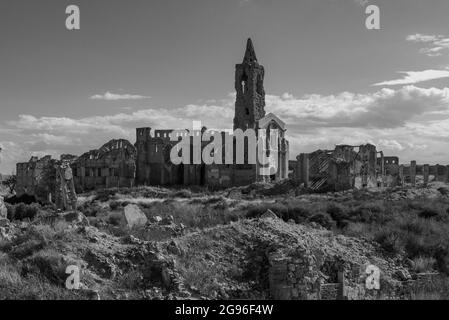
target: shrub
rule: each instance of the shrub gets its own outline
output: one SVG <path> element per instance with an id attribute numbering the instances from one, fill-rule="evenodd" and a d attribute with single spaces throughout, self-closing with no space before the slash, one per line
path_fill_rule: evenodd
<path id="1" fill-rule="evenodd" d="M 179 198 L 185 198 L 189 199 L 192 198 L 192 192 L 190 190 L 184 189 L 173 193 L 172 196 L 172 197 Z"/>
<path id="2" fill-rule="evenodd" d="M 434 218 L 438 217 L 440 214 L 435 208 L 434 208 L 429 207 L 425 208 L 421 211 L 418 214 L 419 217 L 427 219 Z"/>
<path id="3" fill-rule="evenodd" d="M 436 265 L 436 259 L 431 257 L 423 257 L 422 256 L 415 258 L 413 261 L 414 271 L 418 273 L 422 273 L 427 272 L 434 270 L 434 266 Z"/>
<path id="4" fill-rule="evenodd" d="M 110 209 L 113 210 L 117 210 L 121 205 L 122 204 L 118 201 L 111 201 L 109 204 Z"/>
<path id="5" fill-rule="evenodd" d="M 109 201 L 112 197 L 116 195 L 117 191 L 116 189 L 103 189 L 96 191 L 96 195 L 95 200 L 97 200 L 101 202 L 105 202 Z"/>
<path id="6" fill-rule="evenodd" d="M 316 213 L 318 214 L 314 214 L 309 220 L 310 222 L 314 222 L 318 224 L 327 229 L 332 229 L 335 223 L 329 215 L 325 213 Z"/>
<path id="7" fill-rule="evenodd" d="M 380 244 L 381 248 L 385 250 L 387 252 L 391 254 L 395 254 L 399 252 L 400 251 L 399 242 L 398 244 L 399 236 L 400 238 L 399 233 L 393 230 L 386 228 L 388 229 L 378 231 L 374 236 L 374 241 L 375 241 Z"/>
<path id="8" fill-rule="evenodd" d="M 406 238 L 405 243 L 405 249 L 409 257 L 413 258 L 421 256 L 434 256 L 436 252 L 437 246 L 433 243 L 429 237 L 419 236 L 409 234 Z"/>
<path id="9" fill-rule="evenodd" d="M 40 205 L 38 204 L 32 204 L 28 205 L 23 203 L 20 203 L 14 206 L 8 205 L 7 209 L 8 211 L 8 217 L 11 221 L 16 220 L 24 220 L 26 219 L 33 220 L 38 213 L 40 209 Z"/>
<path id="10" fill-rule="evenodd" d="M 284 215 L 283 218 L 286 221 L 292 219 L 297 223 L 301 223 L 307 221 L 307 219 L 311 218 L 313 214 L 311 210 L 308 208 L 300 206 L 294 206 L 292 205 L 288 207 L 287 215 Z"/>
<path id="11" fill-rule="evenodd" d="M 22 272 L 25 276 L 31 273 L 35 274 L 37 276 L 42 276 L 49 280 L 52 283 L 56 285 L 63 285 L 67 276 L 65 272 L 67 264 L 64 261 L 63 257 L 55 251 L 49 250 L 39 252 L 28 258 L 24 261 L 24 265 L 22 269 Z"/>
<path id="12" fill-rule="evenodd" d="M 338 204 L 333 203 L 328 206 L 328 207 L 326 211 L 332 218 L 336 223 L 338 228 L 343 228 L 347 226 L 349 217 L 347 212 L 346 211 L 342 206 Z"/>
<path id="13" fill-rule="evenodd" d="M 121 213 L 115 212 L 113 212 L 109 214 L 107 219 L 109 223 L 115 226 L 118 226 L 122 223 L 123 219 L 123 215 Z"/>

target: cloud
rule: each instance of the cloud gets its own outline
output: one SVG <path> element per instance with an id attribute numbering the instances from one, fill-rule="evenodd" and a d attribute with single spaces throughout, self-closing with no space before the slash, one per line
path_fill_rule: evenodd
<path id="1" fill-rule="evenodd" d="M 149 99 L 152 97 L 139 95 L 125 94 L 117 94 L 109 92 L 107 92 L 103 94 L 97 94 L 90 97 L 91 100 L 104 100 L 109 101 L 128 100 L 138 100 Z"/>
<path id="2" fill-rule="evenodd" d="M 354 0 L 355 3 L 361 6 L 365 6 L 369 4 L 369 0 Z"/>
<path id="3" fill-rule="evenodd" d="M 292 159 L 301 152 L 311 152 L 318 149 L 332 149 L 337 144 L 357 145 L 367 143 L 375 144 L 388 155 L 397 155 L 404 161 L 416 160 L 433 163 L 438 162 L 443 163 L 449 156 L 449 135 L 449 88 L 423 88 L 410 85 L 395 89 L 385 88 L 374 92 L 366 93 L 343 92 L 333 95 L 310 94 L 298 97 L 290 93 L 266 96 L 266 111 L 274 113 L 287 123 L 287 136 L 290 141 Z M 14 133 L 14 144 L 4 143 L 3 161 L 0 165 L 0 172 L 9 173 L 14 167 L 14 162 L 27 161 L 31 155 L 51 154 L 56 156 L 65 153 L 80 154 L 100 146 L 112 139 L 125 138 L 133 143 L 135 139 L 135 128 L 148 126 L 154 129 L 176 129 L 191 128 L 193 121 L 200 121 L 207 127 L 213 129 L 228 129 L 232 127 L 234 112 L 235 94 L 230 94 L 225 99 L 206 102 L 202 104 L 190 104 L 177 108 L 155 107 L 103 116 L 93 116 L 76 119 L 67 117 L 37 117 L 33 115 L 21 115 L 16 120 L 7 122 L 4 129 Z"/>
<path id="4" fill-rule="evenodd" d="M 424 48 L 420 49 L 420 53 L 426 55 L 430 57 L 436 57 L 441 56 L 445 53 L 449 53 L 449 39 L 443 35 L 427 35 L 418 33 L 418 34 L 411 35 L 407 36 L 406 40 L 412 42 L 426 45 Z"/>
<path id="5" fill-rule="evenodd" d="M 425 42 L 423 43 L 434 42 L 439 40 L 442 38 L 444 38 L 444 36 L 440 35 L 429 35 L 419 34 L 420 33 L 412 35 L 407 36 L 406 40 L 408 41 L 417 42 Z"/>
<path id="6" fill-rule="evenodd" d="M 422 82 L 439 79 L 445 78 L 449 78 L 449 70 L 435 70 L 429 69 L 431 70 L 417 71 L 412 71 L 399 72 L 397 73 L 406 75 L 401 79 L 391 80 L 377 83 L 372 86 L 388 86 L 399 85 L 416 84 Z"/>
<path id="7" fill-rule="evenodd" d="M 437 115 L 433 113 L 449 113 L 449 88 L 442 89 L 432 88 L 427 89 L 414 86 L 406 86 L 396 90 L 385 88 L 373 93 L 359 94 L 344 92 L 337 95 L 308 95 L 298 98 L 291 95 L 276 96 L 266 95 L 267 108 L 295 127 L 303 132 L 312 130 L 318 127 L 379 128 L 393 128 L 403 126 L 407 121 L 425 114 L 429 117 L 445 117 L 441 115 Z"/>

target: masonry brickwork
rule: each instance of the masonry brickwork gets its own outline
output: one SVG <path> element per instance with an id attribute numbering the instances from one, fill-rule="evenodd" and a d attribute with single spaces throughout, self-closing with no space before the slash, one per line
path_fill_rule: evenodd
<path id="1" fill-rule="evenodd" d="M 288 178 L 289 142 L 285 139 L 286 128 L 285 123 L 273 114 L 266 114 L 265 108 L 264 67 L 258 63 L 252 40 L 248 39 L 245 55 L 242 63 L 235 66 L 235 82 L 236 96 L 234 126 L 234 130 L 241 129 L 244 133 L 248 128 L 253 130 L 258 134 L 262 129 L 268 138 L 270 130 L 278 130 L 278 169 L 271 175 L 260 175 L 259 164 L 250 164 L 248 160 L 243 164 L 235 164 L 235 153 L 237 142 L 236 137 L 230 136 L 233 142 L 234 164 L 218 164 L 206 165 L 201 158 L 201 154 L 208 142 L 201 141 L 200 156 L 195 154 L 192 146 L 190 154 L 190 160 L 187 164 L 173 165 L 170 160 L 170 151 L 179 142 L 171 141 L 170 137 L 174 130 L 152 130 L 152 128 L 138 128 L 136 132 L 137 163 L 137 184 L 142 185 L 203 185 L 219 187 L 226 187 L 247 185 L 259 181 L 279 181 Z M 205 129 L 201 131 L 185 131 L 192 141 L 195 135 L 202 135 Z M 223 144 L 222 152 L 223 158 L 226 152 L 224 143 L 227 132 L 221 132 Z M 249 148 L 245 144 L 244 159 L 248 159 Z"/>
<path id="2" fill-rule="evenodd" d="M 258 181 L 278 181 L 289 178 L 289 143 L 285 136 L 286 132 L 286 124 L 273 114 L 266 114 L 264 81 L 265 69 L 258 62 L 252 41 L 248 39 L 243 62 L 235 66 L 235 81 L 236 95 L 234 129 L 246 130 L 253 129 L 257 134 L 263 130 L 268 138 L 271 130 L 278 130 L 278 168 L 270 175 L 260 175 L 260 163 L 252 164 L 248 161 L 243 164 L 236 164 L 235 156 L 237 137 L 231 135 L 234 151 L 234 164 L 217 164 L 207 165 L 202 161 L 201 153 L 209 143 L 202 140 L 199 155 L 193 152 L 193 143 L 191 143 L 190 162 L 176 165 L 171 162 L 170 153 L 179 141 L 171 141 L 172 129 L 156 130 L 146 127 L 136 129 L 136 141 L 135 145 L 124 139 L 112 140 L 96 150 L 92 150 L 78 157 L 67 155 L 61 156 L 61 160 L 55 160 L 48 156 L 41 159 L 34 157 L 28 162 L 17 164 L 18 181 L 16 191 L 18 195 L 36 195 L 39 188 L 44 190 L 39 200 L 43 201 L 45 197 L 55 192 L 54 183 L 44 183 L 49 179 L 56 180 L 56 169 L 61 161 L 68 161 L 73 171 L 73 181 L 77 192 L 83 192 L 95 189 L 118 187 L 131 187 L 137 185 L 196 185 L 220 187 L 243 186 Z M 191 141 L 204 133 L 206 128 L 196 131 L 185 131 Z M 248 160 L 249 147 L 245 144 L 245 159 Z M 227 132 L 221 132 L 224 142 Z M 223 148 L 222 153 L 224 158 L 225 152 Z"/>

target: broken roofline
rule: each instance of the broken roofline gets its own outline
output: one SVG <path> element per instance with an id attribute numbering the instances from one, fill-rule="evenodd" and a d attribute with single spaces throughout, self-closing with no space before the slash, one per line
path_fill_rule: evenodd
<path id="1" fill-rule="evenodd" d="M 254 129 L 248 129 L 244 132 L 240 129 L 235 129 L 232 135 L 228 132 L 214 132 L 206 130 L 195 130 L 191 133 L 186 130 L 178 130 L 170 132 L 170 141 L 178 143 L 172 147 L 170 154 L 170 160 L 174 165 L 185 164 L 204 164 L 209 165 L 216 164 L 227 164 L 231 165 L 238 164 L 259 164 L 270 169 L 277 171 L 278 166 L 279 142 L 279 129 L 270 129 L 268 138 L 266 130 L 258 130 L 257 137 Z M 263 170 L 267 168 L 261 168 L 261 174 L 272 175 Z M 202 142 L 209 142 L 206 146 L 202 147 Z M 236 156 L 234 161 L 234 145 L 236 152 Z M 225 159 L 223 163 L 223 146 Z M 245 155 L 247 155 L 247 160 L 245 163 Z"/>

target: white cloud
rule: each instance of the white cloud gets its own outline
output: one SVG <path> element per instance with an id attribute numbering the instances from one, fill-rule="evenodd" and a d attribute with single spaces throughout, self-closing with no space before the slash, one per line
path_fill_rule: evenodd
<path id="1" fill-rule="evenodd" d="M 449 53 L 449 39 L 443 35 L 427 35 L 418 33 L 418 34 L 411 35 L 407 36 L 406 40 L 411 42 L 418 43 L 426 45 L 426 47 L 420 49 L 420 53 L 424 54 L 430 57 L 434 57 L 443 56 L 444 52 Z"/>
<path id="2" fill-rule="evenodd" d="M 397 72 L 400 74 L 404 74 L 404 77 L 402 79 L 398 79 L 380 82 L 373 85 L 374 86 L 388 86 L 399 85 L 416 84 L 422 82 L 439 79 L 445 78 L 449 78 L 449 70 L 434 70 L 430 70 L 418 71 L 413 71 Z"/>
<path id="3" fill-rule="evenodd" d="M 290 141 L 292 158 L 302 152 L 309 152 L 319 149 L 331 149 L 337 144 L 346 144 L 357 145 L 370 142 L 376 145 L 388 155 L 397 155 L 406 162 L 415 159 L 419 161 L 446 163 L 449 155 L 449 135 L 449 88 L 422 88 L 414 86 L 405 86 L 398 89 L 385 88 L 375 92 L 361 94 L 345 92 L 334 95 L 325 95 L 313 94 L 297 97 L 289 93 L 266 96 L 266 111 L 275 113 L 287 123 L 287 136 Z M 147 126 L 156 129 L 174 129 L 191 128 L 193 121 L 200 121 L 209 128 L 228 129 L 232 127 L 234 108 L 235 94 L 231 94 L 225 99 L 203 104 L 191 104 L 178 108 L 151 108 L 102 116 L 94 116 L 77 119 L 65 117 L 38 117 L 31 115 L 21 115 L 17 120 L 8 122 L 6 129 L 15 132 L 17 139 L 13 145 L 5 145 L 4 159 L 0 171 L 8 173 L 13 166 L 13 162 L 27 161 L 32 154 L 42 155 L 47 153 L 55 155 L 64 153 L 81 154 L 91 149 L 99 147 L 111 139 L 122 138 L 135 142 L 135 128 Z"/>
<path id="4" fill-rule="evenodd" d="M 365 6 L 368 5 L 369 1 L 370 0 L 354 0 L 355 3 L 361 6 Z"/>
<path id="5" fill-rule="evenodd" d="M 419 34 L 420 33 L 412 35 L 407 36 L 406 40 L 408 41 L 415 42 L 422 42 L 426 43 L 429 42 L 433 42 L 437 41 L 442 38 L 444 38 L 444 36 L 440 35 L 429 35 Z"/>
<path id="6" fill-rule="evenodd" d="M 301 131 L 307 131 L 319 127 L 345 127 L 356 128 L 361 127 L 384 128 L 392 128 L 402 126 L 408 121 L 425 113 L 428 117 L 434 113 L 447 113 L 449 109 L 449 88 L 442 89 L 432 88 L 427 89 L 414 86 L 406 86 L 396 90 L 385 88 L 373 93 L 359 94 L 344 92 L 337 95 L 307 95 L 300 98 L 281 96 L 266 95 L 267 108 Z M 441 117 L 441 115 L 432 115 L 436 117 Z"/>
<path id="7" fill-rule="evenodd" d="M 151 97 L 147 96 L 128 94 L 119 94 L 108 92 L 107 92 L 103 94 L 97 94 L 90 97 L 91 98 L 89 99 L 96 100 L 116 101 L 121 100 L 137 100 L 148 99 Z"/>
<path id="8" fill-rule="evenodd" d="M 405 148 L 401 143 L 396 140 L 392 139 L 380 139 L 377 146 L 381 148 L 388 148 L 386 149 L 401 151 L 405 149 Z"/>

